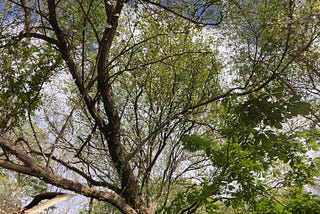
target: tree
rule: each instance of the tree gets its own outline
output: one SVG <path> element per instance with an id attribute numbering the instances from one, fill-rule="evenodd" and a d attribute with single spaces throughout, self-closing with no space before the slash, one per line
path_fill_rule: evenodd
<path id="1" fill-rule="evenodd" d="M 300 133 L 319 129 L 317 124 L 309 120 L 305 129 L 284 131 L 287 123 L 302 115 L 317 120 L 318 110 L 314 96 L 317 92 L 318 75 L 316 57 L 319 52 L 316 46 L 319 33 L 319 5 L 318 1 L 232 1 L 124 1 L 120 0 L 108 1 L 79 0 L 71 1 L 11 1 L 1 1 L 1 80 L 1 131 L 0 144 L 2 151 L 0 162 L 1 167 L 37 178 L 51 185 L 111 204 L 122 213 L 149 213 L 171 211 L 175 213 L 188 213 L 203 209 L 214 210 L 216 201 L 224 201 L 218 191 L 231 187 L 234 180 L 238 180 L 239 191 L 227 192 L 236 198 L 234 205 L 239 202 L 253 203 L 252 198 L 265 192 L 266 184 L 252 183 L 258 181 L 252 178 L 260 171 L 267 172 L 278 170 L 277 161 L 289 165 L 283 186 L 302 185 L 312 180 L 317 165 L 311 166 L 300 153 L 306 152 L 310 137 Z M 222 46 L 233 53 L 219 55 Z M 49 134 L 45 136 L 39 135 L 39 129 Z M 17 131 L 23 127 L 28 127 L 29 133 L 25 130 Z M 304 100 L 301 95 L 310 96 Z M 218 174 L 210 175 L 216 169 Z M 315 90 L 309 91 L 309 86 Z"/>
<path id="2" fill-rule="evenodd" d="M 0 181 L 1 182 L 0 189 L 0 213 L 14 213 L 20 210 L 21 209 L 21 205 L 19 200 L 20 198 L 21 200 L 22 196 L 19 186 L 15 183 L 17 182 L 12 181 L 8 178 L 7 174 L 1 172 L 1 176 Z"/>
<path id="3" fill-rule="evenodd" d="M 88 209 L 84 209 L 79 212 L 82 214 L 83 212 L 83 214 L 87 213 L 92 214 L 105 213 L 118 214 L 121 212 L 114 207 L 108 204 L 101 201 L 96 201 L 98 200 L 91 199 L 89 203 Z"/>

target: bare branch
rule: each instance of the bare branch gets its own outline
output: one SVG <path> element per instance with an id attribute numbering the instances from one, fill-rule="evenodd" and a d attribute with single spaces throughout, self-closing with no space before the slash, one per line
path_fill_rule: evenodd
<path id="1" fill-rule="evenodd" d="M 154 5 L 171 13 L 192 23 L 195 24 L 206 26 L 205 25 L 211 26 L 215 26 L 221 24 L 221 23 L 223 19 L 223 15 L 220 11 L 219 18 L 216 22 L 208 23 L 203 22 L 199 21 L 200 15 L 195 17 L 196 18 L 191 18 L 176 11 L 172 8 L 169 7 L 171 6 L 164 5 L 162 2 L 160 3 L 148 0 L 142 0 L 142 1 L 152 5 Z M 210 4 L 208 5 L 203 5 L 203 7 L 207 9 L 210 5 Z M 204 8 L 201 15 L 203 15 L 204 12 L 205 14 L 205 10 Z M 213 0 L 212 4 L 216 3 Z"/>
<path id="2" fill-rule="evenodd" d="M 0 167 L 6 168 L 12 170 L 36 177 L 48 183 L 68 190 L 73 191 L 86 196 L 95 198 L 106 201 L 112 204 L 124 213 L 129 214 L 136 214 L 136 212 L 118 195 L 114 193 L 101 191 L 95 189 L 82 184 L 62 177 L 54 174 L 49 170 L 45 167 L 39 165 L 33 158 L 22 151 L 15 146 L 8 140 L 4 138 L 0 137 L 0 146 L 9 152 L 14 155 L 26 165 L 26 166 L 15 164 L 5 160 L 0 160 Z"/>

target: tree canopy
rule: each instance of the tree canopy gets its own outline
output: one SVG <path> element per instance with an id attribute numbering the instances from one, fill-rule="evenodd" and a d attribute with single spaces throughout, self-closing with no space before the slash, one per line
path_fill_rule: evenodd
<path id="1" fill-rule="evenodd" d="M 139 0 L 135 1 L 111 0 L 97 1 L 93 0 L 41 1 L 8 0 L 0 2 L 0 149 L 0 166 L 12 181 L 22 175 L 31 183 L 57 187 L 61 191 L 73 192 L 90 198 L 90 212 L 112 212 L 149 214 L 154 213 L 217 213 L 221 212 L 284 213 L 319 213 L 319 196 L 307 192 L 305 188 L 316 184 L 319 170 L 318 148 L 320 132 L 319 96 L 320 75 L 319 68 L 320 2 L 316 0 L 265 0 L 161 1 Z M 46 188 L 36 191 L 45 195 Z"/>

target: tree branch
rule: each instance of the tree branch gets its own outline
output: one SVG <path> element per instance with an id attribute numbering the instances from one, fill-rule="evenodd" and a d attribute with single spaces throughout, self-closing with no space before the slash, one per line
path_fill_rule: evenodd
<path id="1" fill-rule="evenodd" d="M 152 5 L 156 6 L 169 12 L 192 23 L 194 24 L 203 25 L 214 26 L 218 25 L 222 22 L 223 18 L 223 15 L 221 11 L 219 18 L 216 22 L 210 23 L 205 23 L 197 20 L 201 17 L 199 16 L 203 15 L 205 13 L 205 9 L 203 12 L 202 10 L 202 14 L 193 19 L 179 13 L 180 12 L 173 11 L 175 10 L 169 7 L 171 6 L 167 6 L 161 3 L 156 2 L 148 0 L 142 0 L 142 1 Z M 206 9 L 211 5 L 204 5 L 202 6 L 206 8 Z M 213 1 L 212 4 L 214 3 Z"/>
<path id="2" fill-rule="evenodd" d="M 40 165 L 30 156 L 25 153 L 15 146 L 8 140 L 0 136 L 0 146 L 9 152 L 14 155 L 26 165 L 18 165 L 6 160 L 0 160 L 0 167 L 1 167 L 28 175 L 38 178 L 46 182 L 55 186 L 63 188 L 67 190 L 73 191 L 88 197 L 92 197 L 110 203 L 119 209 L 122 213 L 129 214 L 136 214 L 133 208 L 126 203 L 123 198 L 116 194 L 115 193 L 97 190 L 80 183 L 70 180 L 54 174 L 49 170 L 47 168 Z"/>

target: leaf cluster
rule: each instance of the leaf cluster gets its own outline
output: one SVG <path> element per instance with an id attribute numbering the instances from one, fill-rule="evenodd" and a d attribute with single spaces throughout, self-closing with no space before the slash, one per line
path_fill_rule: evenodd
<path id="1" fill-rule="evenodd" d="M 305 156 L 309 144 L 317 149 L 312 136 L 313 130 L 306 131 L 288 131 L 287 122 L 292 119 L 300 115 L 307 115 L 310 111 L 310 104 L 301 100 L 301 97 L 295 96 L 283 97 L 283 88 L 276 88 L 269 92 L 262 92 L 254 95 L 250 95 L 243 101 L 230 100 L 225 102 L 226 106 L 226 112 L 224 116 L 224 126 L 221 133 L 222 140 L 211 140 L 195 135 L 185 135 L 181 139 L 185 149 L 191 152 L 200 152 L 211 160 L 212 168 L 212 173 L 209 180 L 201 183 L 201 187 L 198 186 L 193 188 L 193 192 L 188 194 L 197 194 L 198 204 L 196 205 L 205 207 L 213 202 L 208 202 L 207 199 L 224 202 L 226 206 L 241 207 L 245 204 L 255 204 L 268 193 L 269 189 L 278 188 L 285 188 L 291 186 L 297 186 L 302 187 L 304 184 L 313 182 L 319 166 L 316 159 Z M 305 143 L 307 139 L 311 144 Z M 303 141 L 302 134 L 306 137 Z"/>

